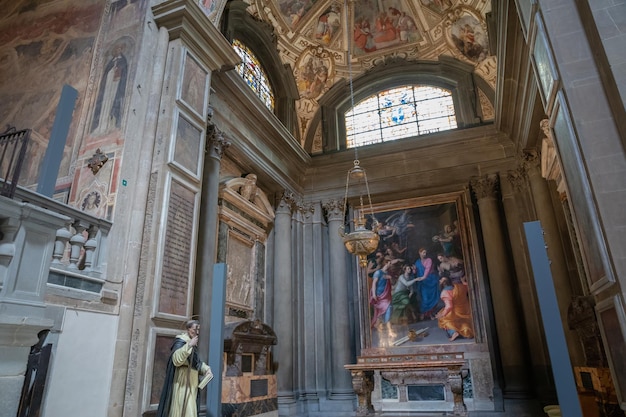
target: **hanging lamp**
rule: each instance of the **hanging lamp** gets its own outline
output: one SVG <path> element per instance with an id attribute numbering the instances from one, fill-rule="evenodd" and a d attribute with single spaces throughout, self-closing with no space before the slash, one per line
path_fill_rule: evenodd
<path id="1" fill-rule="evenodd" d="M 351 180 L 357 183 L 358 187 L 360 207 L 353 220 L 354 230 L 348 233 L 346 231 L 348 224 L 344 223 L 339 230 L 339 234 L 342 238 L 347 249 L 350 253 L 356 255 L 360 266 L 367 267 L 367 256 L 377 249 L 379 242 L 379 235 L 377 231 L 379 225 L 374 215 L 366 172 L 360 165 L 358 157 L 358 147 L 354 146 L 355 155 L 352 168 L 347 173 L 344 200 L 344 208 L 343 213 L 346 213 L 349 190 Z M 344 13 L 346 25 L 347 43 L 347 52 L 349 83 L 351 104 L 351 108 L 354 109 L 353 75 L 352 69 L 351 46 L 351 33 L 349 30 L 349 14 L 348 1 L 344 0 Z M 372 219 L 370 229 L 367 228 L 367 221 L 365 217 L 365 210 L 368 206 L 371 218 Z M 353 111 L 351 118 L 352 128 L 353 133 L 355 130 L 355 116 Z M 364 203 L 364 196 L 362 192 L 363 188 L 365 189 L 367 198 L 367 207 Z"/>

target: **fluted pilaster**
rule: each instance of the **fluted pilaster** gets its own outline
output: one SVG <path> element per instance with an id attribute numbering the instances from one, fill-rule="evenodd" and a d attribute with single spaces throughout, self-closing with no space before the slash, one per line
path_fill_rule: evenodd
<path id="1" fill-rule="evenodd" d="M 524 361 L 525 353 L 519 338 L 523 334 L 516 294 L 516 281 L 514 277 L 510 259 L 506 249 L 508 247 L 502 227 L 503 221 L 498 202 L 499 186 L 499 179 L 496 174 L 480 177 L 476 177 L 471 180 L 471 186 L 477 201 L 481 223 L 492 299 L 501 358 L 504 381 L 503 394 L 508 397 L 523 396 L 528 392 L 528 367 Z"/>
<path id="2" fill-rule="evenodd" d="M 328 200 L 323 203 L 323 207 L 327 214 L 329 229 L 330 273 L 331 296 L 330 303 L 331 331 L 331 356 L 332 370 L 330 399 L 348 399 L 354 397 L 350 372 L 344 369 L 344 365 L 351 363 L 353 360 L 350 347 L 350 327 L 347 319 L 349 315 L 347 263 L 346 259 L 347 251 L 339 234 L 339 229 L 344 223 L 344 200 Z"/>
<path id="3" fill-rule="evenodd" d="M 319 362 L 324 360 L 315 353 L 324 351 L 325 345 L 325 323 L 323 319 L 323 311 L 318 311 L 317 306 L 324 305 L 324 284 L 322 268 L 321 219 L 321 204 L 318 202 L 305 205 L 303 216 L 304 221 L 303 230 L 303 275 L 302 286 L 304 294 L 303 303 L 304 328 L 302 332 L 303 343 L 301 347 L 304 358 L 303 370 L 304 376 L 304 387 L 301 397 L 314 408 L 313 403 L 319 401 L 317 389 L 316 378 L 321 376 L 319 370 L 326 368 Z"/>

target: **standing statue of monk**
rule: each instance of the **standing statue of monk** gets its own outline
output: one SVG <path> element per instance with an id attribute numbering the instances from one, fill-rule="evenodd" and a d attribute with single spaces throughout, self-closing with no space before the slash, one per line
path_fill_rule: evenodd
<path id="1" fill-rule="evenodd" d="M 199 408 L 198 393 L 199 375 L 212 374 L 210 367 L 199 359 L 197 352 L 197 347 L 200 330 L 199 320 L 190 320 L 186 322 L 186 331 L 176 337 L 173 343 L 167 365 L 165 379 L 157 413 L 157 417 L 197 417 Z"/>

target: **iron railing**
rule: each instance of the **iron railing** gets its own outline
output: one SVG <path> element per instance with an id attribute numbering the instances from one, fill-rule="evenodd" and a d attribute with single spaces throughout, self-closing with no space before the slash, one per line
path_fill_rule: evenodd
<path id="1" fill-rule="evenodd" d="M 13 127 L 9 127 L 4 133 L 0 134 L 0 195 L 5 196 L 9 198 L 13 198 L 17 186 L 22 165 L 25 158 L 31 130 L 27 129 L 18 131 Z"/>

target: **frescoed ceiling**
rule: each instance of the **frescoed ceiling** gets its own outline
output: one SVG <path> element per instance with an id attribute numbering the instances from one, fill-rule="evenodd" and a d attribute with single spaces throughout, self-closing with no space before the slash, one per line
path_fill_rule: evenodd
<path id="1" fill-rule="evenodd" d="M 313 128 L 306 125 L 318 108 L 319 100 L 329 88 L 342 79 L 348 79 L 351 71 L 353 78 L 390 58 L 402 58 L 410 60 L 438 61 L 440 56 L 452 57 L 475 66 L 475 74 L 483 79 L 491 88 L 495 90 L 496 58 L 490 53 L 486 14 L 491 11 L 491 0 L 481 0 L 245 0 L 251 6 L 247 9 L 256 19 L 271 23 L 278 38 L 278 49 L 284 64 L 289 64 L 293 70 L 300 96 L 297 106 L 302 138 L 307 128 Z M 479 91 L 479 97 L 485 113 L 489 113 L 490 105 L 483 91 Z M 348 42 L 350 46 L 351 66 L 348 62 Z"/>

